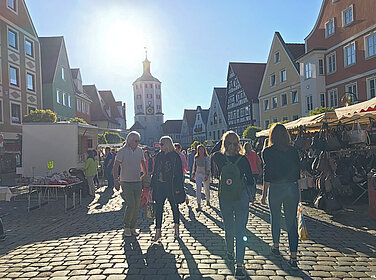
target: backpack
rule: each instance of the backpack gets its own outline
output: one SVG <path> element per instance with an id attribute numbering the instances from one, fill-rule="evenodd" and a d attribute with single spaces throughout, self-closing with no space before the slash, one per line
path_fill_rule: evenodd
<path id="1" fill-rule="evenodd" d="M 225 156 L 226 162 L 222 169 L 220 174 L 219 187 L 219 194 L 220 198 L 231 201 L 237 201 L 241 199 L 243 188 L 243 178 L 241 175 L 239 167 L 236 165 L 241 161 L 242 156 L 240 156 L 234 163 L 229 160 L 227 156 Z"/>

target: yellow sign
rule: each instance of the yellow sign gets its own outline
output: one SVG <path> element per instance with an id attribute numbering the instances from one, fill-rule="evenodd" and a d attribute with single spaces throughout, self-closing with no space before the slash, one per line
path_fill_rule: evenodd
<path id="1" fill-rule="evenodd" d="M 53 169 L 54 167 L 54 161 L 48 161 L 48 165 L 47 163 L 48 169 Z"/>

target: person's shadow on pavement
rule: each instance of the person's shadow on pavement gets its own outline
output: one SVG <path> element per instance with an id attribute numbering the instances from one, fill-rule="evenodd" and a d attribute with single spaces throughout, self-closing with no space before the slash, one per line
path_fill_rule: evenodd
<path id="1" fill-rule="evenodd" d="M 149 276 L 154 275 L 157 280 L 159 275 L 161 278 L 178 279 L 182 279 L 179 275 L 177 269 L 175 256 L 171 254 L 166 252 L 162 244 L 153 244 L 148 248 L 146 253 L 144 255 L 138 241 L 135 237 L 124 238 L 124 252 L 126 257 L 126 261 L 128 265 L 127 277 L 124 279 L 143 279 L 143 276 Z"/>

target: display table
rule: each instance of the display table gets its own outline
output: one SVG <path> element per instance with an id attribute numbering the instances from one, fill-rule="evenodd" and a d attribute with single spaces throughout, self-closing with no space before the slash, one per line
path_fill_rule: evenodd
<path id="1" fill-rule="evenodd" d="M 0 201 L 10 201 L 12 196 L 13 196 L 12 193 L 8 187 L 0 187 Z"/>
<path id="2" fill-rule="evenodd" d="M 58 190 L 62 190 L 64 194 L 64 203 L 65 201 L 64 207 L 66 213 L 70 208 L 75 208 L 76 202 L 76 192 L 78 191 L 79 200 L 79 204 L 81 204 L 82 196 L 82 186 L 81 188 L 82 181 L 77 182 L 65 185 L 29 185 L 28 202 L 28 212 L 36 208 L 41 208 L 42 205 L 49 203 L 50 199 L 58 200 Z M 31 207 L 31 195 L 36 192 L 37 194 L 38 206 Z M 72 206 L 68 207 L 68 194 L 72 194 Z"/>

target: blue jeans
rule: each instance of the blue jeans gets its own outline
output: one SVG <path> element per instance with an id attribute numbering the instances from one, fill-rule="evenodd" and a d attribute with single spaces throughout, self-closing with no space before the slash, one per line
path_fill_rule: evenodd
<path id="1" fill-rule="evenodd" d="M 268 200 L 270 211 L 270 215 L 272 235 L 273 243 L 279 243 L 280 237 L 281 225 L 280 227 L 281 219 L 281 208 L 283 204 L 285 218 L 288 236 L 290 252 L 297 253 L 298 241 L 297 212 L 299 200 L 299 190 L 298 185 L 295 181 L 294 183 L 276 184 L 271 183 L 268 190 Z"/>
<path id="2" fill-rule="evenodd" d="M 108 186 L 111 190 L 114 186 L 113 169 L 112 167 L 111 167 L 106 167 L 104 171 L 104 175 L 108 183 Z"/>
<path id="3" fill-rule="evenodd" d="M 249 213 L 249 198 L 246 190 L 244 189 L 240 200 L 234 202 L 219 198 L 219 203 L 222 216 L 224 224 L 225 232 L 225 241 L 228 254 L 234 252 L 234 236 L 236 239 L 236 263 L 243 263 L 244 259 L 245 251 L 245 245 L 244 236 L 246 236 L 246 227 L 248 219 Z"/>

